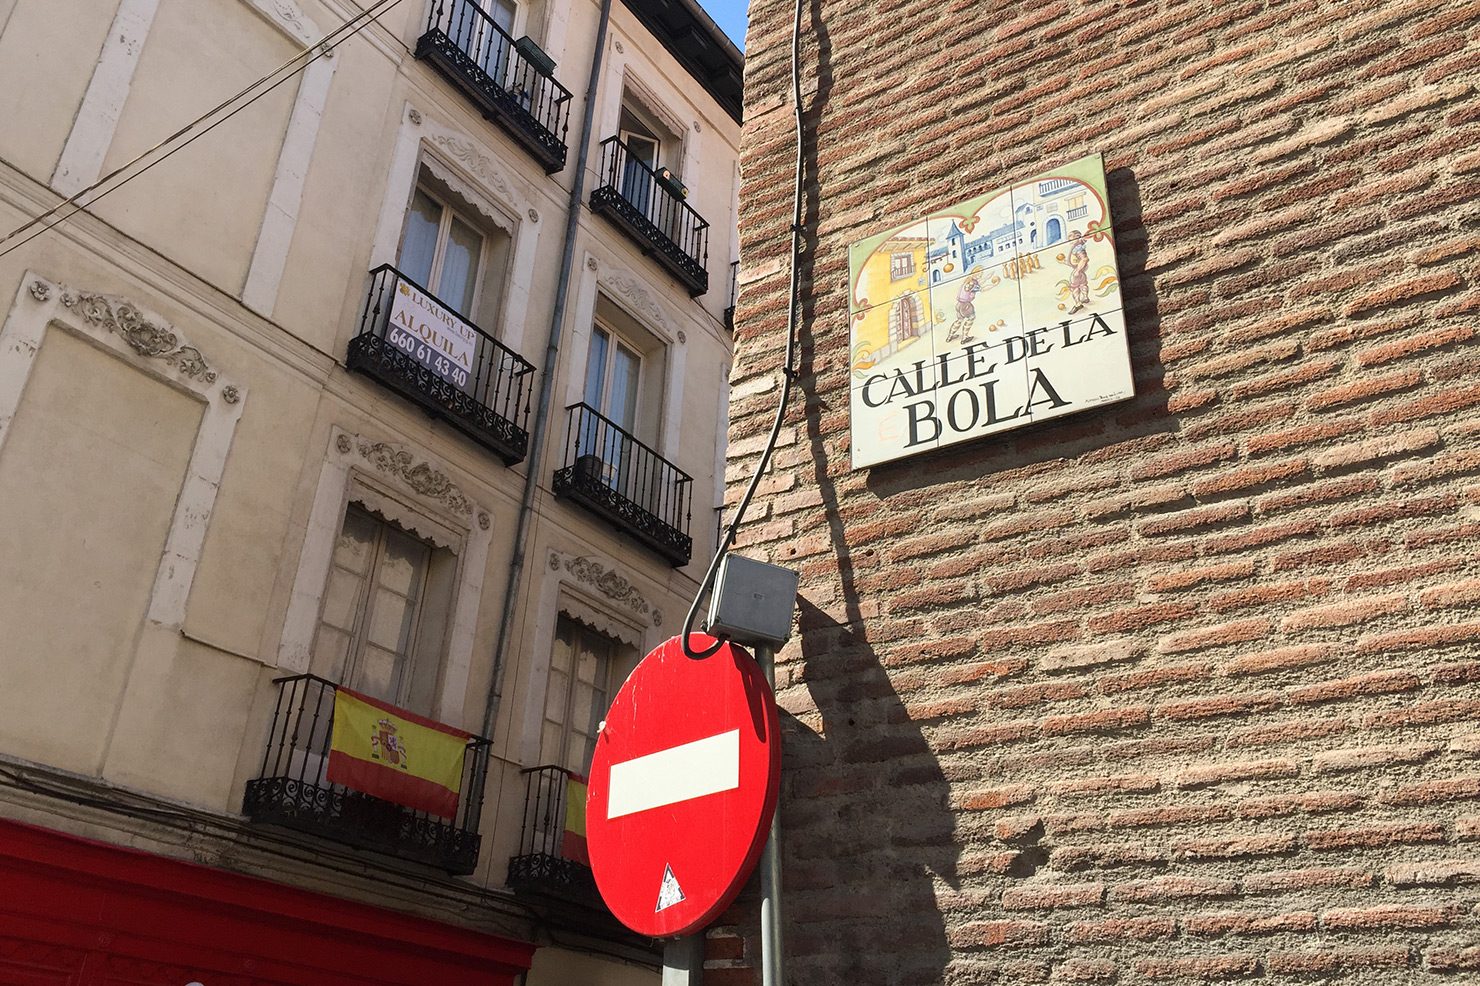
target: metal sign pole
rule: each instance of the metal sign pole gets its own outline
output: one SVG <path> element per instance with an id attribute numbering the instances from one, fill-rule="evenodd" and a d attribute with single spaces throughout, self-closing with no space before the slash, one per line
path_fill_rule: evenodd
<path id="1" fill-rule="evenodd" d="M 669 940 L 664 944 L 662 986 L 701 986 L 704 949 L 704 937 L 703 932 Z"/>
<path id="2" fill-rule="evenodd" d="M 780 846 L 780 803 L 779 798 L 771 822 L 770 833 L 761 861 L 761 884 L 762 894 L 760 920 L 762 951 L 762 986 L 783 986 L 782 893 Z M 768 644 L 761 644 L 755 647 L 756 657 L 766 680 L 774 695 L 775 683 L 774 651 Z"/>

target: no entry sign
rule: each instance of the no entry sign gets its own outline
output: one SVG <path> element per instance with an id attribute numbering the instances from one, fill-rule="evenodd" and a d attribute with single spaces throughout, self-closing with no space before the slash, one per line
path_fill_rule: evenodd
<path id="1" fill-rule="evenodd" d="M 596 884 L 612 913 L 634 932 L 659 938 L 689 934 L 712 922 L 732 901 L 753 868 L 764 845 L 779 791 L 780 753 L 777 711 L 772 693 L 755 661 L 740 648 L 727 644 L 703 661 L 688 658 L 676 636 L 649 653 L 619 690 L 597 739 L 587 801 L 587 843 Z M 713 638 L 694 633 L 696 649 L 708 648 Z"/>

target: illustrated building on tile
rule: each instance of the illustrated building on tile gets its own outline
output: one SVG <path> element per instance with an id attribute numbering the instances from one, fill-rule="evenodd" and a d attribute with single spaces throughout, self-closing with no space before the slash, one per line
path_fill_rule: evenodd
<path id="1" fill-rule="evenodd" d="M 580 785 L 604 707 L 638 657 L 673 633 L 716 540 L 729 375 L 742 56 L 695 4 L 642 0 L 409 0 L 355 5 L 323 0 L 73 0 L 44 4 L 0 0 L 0 116 L 27 124 L 0 129 L 0 229 L 21 231 L 0 242 L 0 846 L 0 980 L 61 982 L 654 983 L 659 953 L 619 928 L 596 897 L 582 854 Z"/>

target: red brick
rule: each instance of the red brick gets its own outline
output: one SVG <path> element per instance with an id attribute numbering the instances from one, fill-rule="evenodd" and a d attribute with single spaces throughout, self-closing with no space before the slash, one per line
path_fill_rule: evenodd
<path id="1" fill-rule="evenodd" d="M 1209 582 L 1220 582 L 1244 578 L 1254 574 L 1257 565 L 1251 560 L 1242 560 L 1233 562 L 1185 570 L 1166 575 L 1151 576 L 1147 581 L 1147 587 L 1154 592 L 1174 591 L 1194 588 Z"/>
<path id="2" fill-rule="evenodd" d="M 1182 619 L 1196 612 L 1196 606 L 1183 603 L 1159 603 L 1125 608 L 1095 617 L 1089 621 L 1088 628 L 1093 633 L 1123 633 Z"/>
<path id="3" fill-rule="evenodd" d="M 1160 940 L 1172 937 L 1176 931 L 1176 920 L 1171 917 L 1143 917 L 1139 918 L 1114 918 L 1098 921 L 1075 921 L 1068 926 L 1067 935 L 1070 941 L 1081 943 L 1092 943 Z"/>
<path id="4" fill-rule="evenodd" d="M 1311 703 L 1413 690 L 1422 686 L 1417 676 L 1411 672 L 1399 670 L 1387 670 L 1291 689 L 1288 694 L 1292 703 Z"/>
<path id="5" fill-rule="evenodd" d="M 1406 905 L 1385 905 L 1368 908 L 1341 908 L 1324 911 L 1320 916 L 1321 925 L 1328 930 L 1385 930 L 1435 927 L 1449 922 L 1450 915 L 1446 908 Z"/>
<path id="6" fill-rule="evenodd" d="M 1104 884 L 1095 883 L 1071 885 L 1025 885 L 1010 887 L 1002 894 L 1002 907 L 1007 910 L 1045 910 L 1100 905 L 1104 896 Z"/>
<path id="7" fill-rule="evenodd" d="M 1269 691 L 1250 694 L 1235 694 L 1182 700 L 1165 703 L 1156 707 L 1154 711 L 1159 718 L 1174 720 L 1196 720 L 1228 715 L 1244 715 L 1273 708 L 1283 704 L 1283 697 L 1279 692 Z"/>
<path id="8" fill-rule="evenodd" d="M 1273 621 L 1263 618 L 1253 618 L 1226 623 L 1211 627 L 1169 635 L 1160 639 L 1156 648 L 1163 653 L 1179 653 L 1247 642 L 1263 636 L 1273 629 Z"/>
<path id="9" fill-rule="evenodd" d="M 1116 964 L 1109 959 L 1087 958 L 1074 958 L 1063 962 L 1054 968 L 1051 981 L 1055 983 L 1091 983 L 1112 982 L 1117 979 L 1118 972 Z"/>
<path id="10" fill-rule="evenodd" d="M 1243 655 L 1228 662 L 1221 669 L 1225 675 L 1241 675 L 1279 672 L 1325 662 L 1337 657 L 1337 647 L 1332 644 L 1310 644 L 1278 648 Z"/>
<path id="11" fill-rule="evenodd" d="M 1201 980 L 1206 981 L 1241 978 L 1253 975 L 1259 971 L 1259 961 L 1256 956 L 1241 954 L 1202 956 L 1175 958 L 1138 959 L 1134 963 L 1135 971 L 1146 977 L 1156 979 L 1168 978 Z"/>
<path id="12" fill-rule="evenodd" d="M 1308 715 L 1297 719 L 1234 730 L 1227 735 L 1226 744 L 1231 748 L 1250 746 L 1272 745 L 1335 735 L 1348 731 L 1352 728 L 1351 723 L 1343 717 L 1313 718 Z"/>
<path id="13" fill-rule="evenodd" d="M 1278 778 L 1298 776 L 1299 768 L 1293 761 L 1284 759 L 1208 763 L 1187 768 L 1178 775 L 1178 784 L 1185 789 L 1242 780 Z"/>
<path id="14" fill-rule="evenodd" d="M 1213 667 L 1205 662 L 1179 665 L 1152 667 L 1136 671 L 1102 675 L 1096 682 L 1101 692 L 1109 695 L 1206 679 L 1213 675 Z"/>
<path id="15" fill-rule="evenodd" d="M 1173 841 L 1172 848 L 1178 857 L 1197 860 L 1218 859 L 1230 859 L 1286 853 L 1295 848 L 1296 840 L 1292 835 L 1251 835 L 1247 836 L 1210 839 L 1182 839 Z"/>
<path id="16" fill-rule="evenodd" d="M 1314 912 L 1302 911 L 1275 914 L 1247 911 L 1215 911 L 1191 914 L 1184 918 L 1182 924 L 1186 934 L 1206 936 L 1268 934 L 1272 933 L 1313 931 L 1316 927 L 1316 916 Z"/>
<path id="17" fill-rule="evenodd" d="M 979 948 L 1025 946 L 1045 943 L 1048 939 L 1048 925 L 1042 921 L 1020 920 L 992 920 L 969 922 L 952 929 L 949 937 L 952 946 L 956 948 Z"/>
<path id="18" fill-rule="evenodd" d="M 1375 881 L 1374 874 L 1361 869 L 1348 867 L 1320 867 L 1306 869 L 1269 871 L 1245 875 L 1243 880 L 1244 890 L 1250 893 L 1285 892 L 1317 889 L 1364 889 L 1372 886 Z"/>
<path id="19" fill-rule="evenodd" d="M 1382 800 L 1388 804 L 1404 806 L 1426 806 L 1456 800 L 1480 798 L 1480 775 L 1466 775 L 1405 785 L 1383 795 Z"/>
<path id="20" fill-rule="evenodd" d="M 1410 965 L 1411 957 L 1407 945 L 1385 945 L 1359 948 L 1327 946 L 1317 951 L 1272 951 L 1265 959 L 1266 970 L 1275 975 L 1323 975 L 1350 969 L 1404 969 Z"/>
<path id="21" fill-rule="evenodd" d="M 1321 830 L 1307 832 L 1303 838 L 1306 844 L 1315 850 L 1324 851 L 1360 848 L 1377 848 L 1394 845 L 1439 842 L 1444 840 L 1444 830 L 1440 824 L 1428 822 L 1409 821 L 1354 828 Z"/>
<path id="22" fill-rule="evenodd" d="M 1137 481 L 1166 476 L 1227 460 L 1236 456 L 1237 450 L 1232 442 L 1224 442 L 1145 458 L 1130 470 L 1130 478 Z"/>
<path id="23" fill-rule="evenodd" d="M 1129 882 L 1110 888 L 1110 900 L 1149 903 L 1160 903 L 1179 900 L 1236 896 L 1238 889 L 1237 882 L 1226 880 L 1177 876 L 1165 876 L 1146 880 Z"/>
<path id="24" fill-rule="evenodd" d="M 1093 712 L 1045 718 L 1040 725 L 1044 735 L 1053 736 L 1085 732 L 1113 731 L 1147 724 L 1150 716 L 1149 709 L 1144 706 L 1132 706 L 1105 709 Z"/>

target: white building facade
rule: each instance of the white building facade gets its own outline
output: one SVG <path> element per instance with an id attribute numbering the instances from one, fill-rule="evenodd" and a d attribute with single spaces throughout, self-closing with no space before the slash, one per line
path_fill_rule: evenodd
<path id="1" fill-rule="evenodd" d="M 22 889 L 0 903 L 0 974 L 71 983 L 653 983 L 658 953 L 618 928 L 597 901 L 571 841 L 565 803 L 586 764 L 604 705 L 639 656 L 675 632 L 716 541 L 730 357 L 742 57 L 694 3 L 647 0 L 0 0 L 0 226 L 0 311 L 0 879 Z M 467 735 L 457 808 L 447 819 L 329 781 L 333 711 L 341 688 Z"/>

